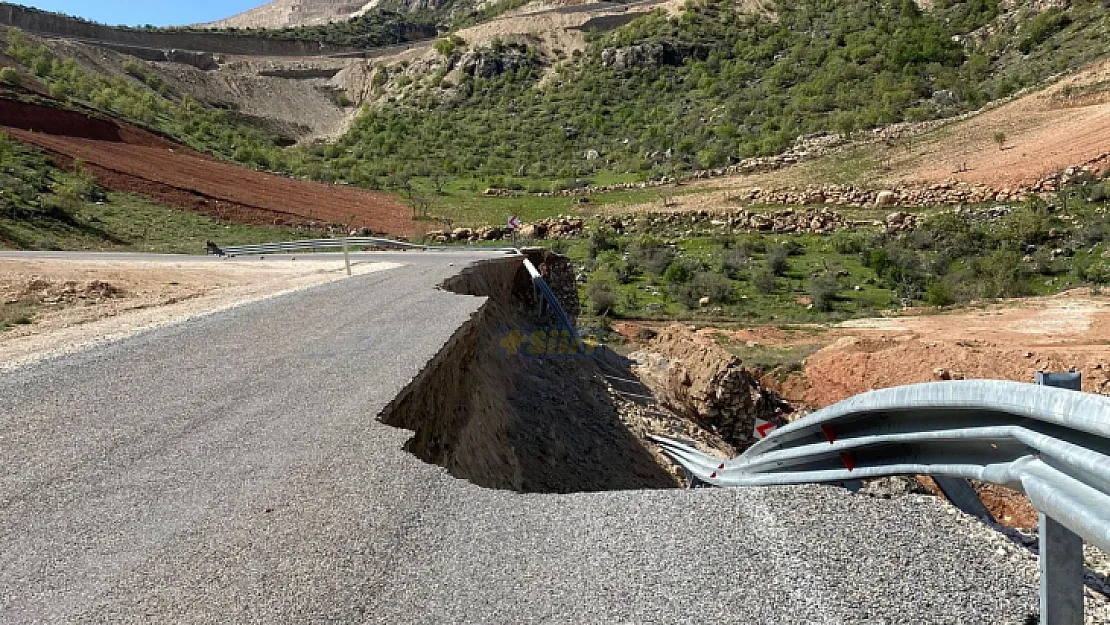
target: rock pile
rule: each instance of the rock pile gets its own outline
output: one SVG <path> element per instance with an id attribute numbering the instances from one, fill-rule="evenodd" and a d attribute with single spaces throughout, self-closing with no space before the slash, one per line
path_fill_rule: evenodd
<path id="1" fill-rule="evenodd" d="M 0 301 L 12 303 L 22 300 L 32 300 L 44 304 L 72 304 L 77 302 L 90 303 L 99 303 L 109 299 L 124 297 L 126 294 L 124 290 L 108 282 L 100 280 L 94 280 L 81 283 L 74 281 L 53 282 L 39 277 L 33 277 L 13 292 L 0 292 Z"/>
<path id="2" fill-rule="evenodd" d="M 822 205 L 855 207 L 859 208 L 872 206 L 889 207 L 914 207 L 978 203 L 994 201 L 1024 201 L 1033 191 L 1024 188 L 995 190 L 986 185 L 972 184 L 951 180 L 943 183 L 902 185 L 892 189 L 875 189 L 844 185 L 824 185 L 800 187 L 767 188 L 755 187 L 733 193 L 729 198 L 742 204 L 757 205 L 794 205 L 799 206 Z"/>
<path id="3" fill-rule="evenodd" d="M 1103 153 L 1081 165 L 1067 168 L 1062 171 L 1041 178 L 1028 188 L 1032 193 L 1053 193 L 1069 185 L 1087 183 L 1095 181 L 1102 177 L 1110 164 L 1110 153 Z"/>
<path id="4" fill-rule="evenodd" d="M 684 325 L 676 324 L 665 329 L 642 350 L 632 354 L 631 358 L 638 363 L 632 368 L 636 374 L 652 391 L 659 402 L 677 415 L 696 421 L 740 451 L 757 441 L 754 431 L 757 417 L 781 425 L 792 408 L 778 396 L 760 385 L 757 373 L 743 367 L 741 361 L 707 337 L 699 336 Z"/>
<path id="5" fill-rule="evenodd" d="M 424 236 L 424 240 L 435 243 L 464 242 L 494 241 L 507 240 L 511 238 L 511 230 L 504 227 L 486 226 L 478 228 L 470 228 L 460 227 L 449 231 L 435 230 L 427 232 Z"/>
<path id="6" fill-rule="evenodd" d="M 848 227 L 849 223 L 840 213 L 826 208 L 805 210 L 787 209 L 768 212 L 758 212 L 746 210 L 728 211 L 695 211 L 656 213 L 649 213 L 639 216 L 599 216 L 597 220 L 623 234 L 635 234 L 642 231 L 657 231 L 662 229 L 679 230 L 686 228 L 693 230 L 715 229 L 735 233 L 805 233 L 826 234 Z"/>
<path id="7" fill-rule="evenodd" d="M 633 234 L 663 230 L 680 230 L 684 232 L 728 232 L 736 234 L 761 232 L 766 233 L 802 233 L 827 234 L 852 226 L 840 213 L 827 208 L 798 210 L 792 209 L 764 212 L 745 210 L 723 211 L 687 211 L 657 212 L 634 215 L 595 215 L 593 219 L 598 223 L 612 228 L 620 234 Z M 518 234 L 521 240 L 573 239 L 585 235 L 586 222 L 582 217 L 558 216 L 522 225 Z M 436 243 L 511 240 L 511 230 L 499 227 L 457 228 L 452 231 L 430 231 L 425 236 L 425 240 Z"/>
<path id="8" fill-rule="evenodd" d="M 907 213 L 903 211 L 899 211 L 888 215 L 883 221 L 883 229 L 888 234 L 894 234 L 911 231 L 917 228 L 919 221 L 919 216 L 914 214 Z"/>

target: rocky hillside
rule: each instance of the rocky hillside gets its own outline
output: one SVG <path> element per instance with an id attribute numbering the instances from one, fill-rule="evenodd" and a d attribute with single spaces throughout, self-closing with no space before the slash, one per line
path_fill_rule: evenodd
<path id="1" fill-rule="evenodd" d="M 386 9 L 404 12 L 453 12 L 457 9 L 483 4 L 479 2 L 454 2 L 450 0 L 275 0 L 256 8 L 222 20 L 202 25 L 209 28 L 272 29 L 298 28 L 308 26 L 316 26 L 347 21 L 361 16 L 375 9 Z"/>
<path id="2" fill-rule="evenodd" d="M 275 29 L 323 24 L 338 21 L 346 21 L 361 14 L 380 3 L 378 0 L 367 2 L 363 0 L 276 0 L 237 15 L 205 25 L 214 28 L 256 28 Z"/>

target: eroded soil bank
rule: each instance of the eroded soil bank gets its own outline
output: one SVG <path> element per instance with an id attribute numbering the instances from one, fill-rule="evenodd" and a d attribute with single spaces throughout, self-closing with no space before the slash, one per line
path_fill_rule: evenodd
<path id="1" fill-rule="evenodd" d="M 675 487 L 680 484 L 673 468 L 643 441 L 643 423 L 630 417 L 629 407 L 607 380 L 625 362 L 610 355 L 591 355 L 567 349 L 569 343 L 551 320 L 541 313 L 528 275 L 519 256 L 477 264 L 444 283 L 443 288 L 459 295 L 489 298 L 477 314 L 457 332 L 437 358 L 381 415 L 382 422 L 415 432 L 406 449 L 427 462 L 445 467 L 451 474 L 488 488 L 550 493 Z M 549 337 L 548 342 L 536 343 L 536 335 Z"/>

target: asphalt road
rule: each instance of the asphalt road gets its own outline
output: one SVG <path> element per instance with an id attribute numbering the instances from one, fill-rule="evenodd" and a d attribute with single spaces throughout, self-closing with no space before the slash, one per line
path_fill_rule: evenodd
<path id="1" fill-rule="evenodd" d="M 1036 606 L 1035 562 L 988 539 L 988 532 L 930 498 L 871 499 L 828 487 L 526 495 L 484 490 L 460 481 L 402 451 L 409 433 L 380 424 L 374 419 L 483 301 L 431 288 L 460 268 L 463 257 L 424 254 L 409 259 L 404 267 L 336 282 L 160 329 L 0 376 L 0 623 L 119 623 L 1021 623 Z"/>

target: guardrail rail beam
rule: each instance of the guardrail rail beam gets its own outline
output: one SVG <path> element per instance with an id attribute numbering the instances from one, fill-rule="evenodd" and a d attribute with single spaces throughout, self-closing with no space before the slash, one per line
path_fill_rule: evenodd
<path id="1" fill-rule="evenodd" d="M 976 380 L 937 382 L 889 388 L 861 394 L 811 414 L 771 433 L 737 458 L 723 462 L 677 439 L 651 435 L 665 454 L 700 481 L 713 486 L 761 486 L 822 483 L 900 475 L 923 475 L 952 479 L 958 491 L 970 479 L 992 483 L 1024 492 L 1040 514 L 1041 622 L 1046 625 L 1083 625 L 1083 542 L 1110 551 L 1110 397 L 1076 391 L 1081 381 L 1078 372 L 1059 374 L 1037 374 L 1038 385 L 997 380 Z"/>

